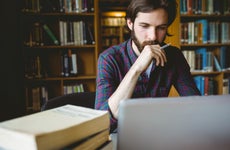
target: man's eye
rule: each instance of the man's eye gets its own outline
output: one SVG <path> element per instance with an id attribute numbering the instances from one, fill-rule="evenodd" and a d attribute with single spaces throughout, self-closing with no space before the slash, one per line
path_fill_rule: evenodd
<path id="1" fill-rule="evenodd" d="M 150 27 L 147 25 L 139 25 L 144 28 Z"/>
<path id="2" fill-rule="evenodd" d="M 157 30 L 166 30 L 167 28 L 167 26 L 161 26 L 157 27 Z"/>

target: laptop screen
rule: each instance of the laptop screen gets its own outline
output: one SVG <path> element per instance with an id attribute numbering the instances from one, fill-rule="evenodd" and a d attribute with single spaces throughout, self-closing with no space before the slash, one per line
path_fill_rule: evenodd
<path id="1" fill-rule="evenodd" d="M 133 149 L 131 150 L 142 149 L 146 150 L 150 149 L 163 150 L 203 150 L 226 149 L 230 149 L 230 95 L 219 95 L 215 96 L 196 96 L 180 97 L 158 98 L 143 98 L 131 99 L 121 102 L 119 109 L 118 123 L 117 148 L 122 150 Z"/>

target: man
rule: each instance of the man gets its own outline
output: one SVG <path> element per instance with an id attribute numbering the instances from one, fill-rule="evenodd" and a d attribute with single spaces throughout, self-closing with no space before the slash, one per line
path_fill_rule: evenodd
<path id="1" fill-rule="evenodd" d="M 111 115 L 111 130 L 116 128 L 118 114 L 119 102 L 129 98 L 146 97 L 167 97 L 171 87 L 173 84 L 181 96 L 196 95 L 201 95 L 195 84 L 191 75 L 189 66 L 186 61 L 181 51 L 177 47 L 170 46 L 163 49 L 162 46 L 167 45 L 164 42 L 166 36 L 168 35 L 167 30 L 174 20 L 176 16 L 177 4 L 175 0 L 132 0 L 127 9 L 126 18 L 127 25 L 131 32 L 131 38 L 119 45 L 112 46 L 99 55 L 98 66 L 97 83 L 95 108 L 109 111 Z"/>

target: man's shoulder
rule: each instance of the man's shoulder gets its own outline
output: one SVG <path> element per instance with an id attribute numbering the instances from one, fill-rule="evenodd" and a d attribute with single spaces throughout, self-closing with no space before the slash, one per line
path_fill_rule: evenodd
<path id="1" fill-rule="evenodd" d="M 123 53 L 127 48 L 127 45 L 128 41 L 124 41 L 124 42 L 117 45 L 114 45 L 108 48 L 101 53 L 100 56 L 106 57 L 110 56 L 119 55 Z"/>
<path id="2" fill-rule="evenodd" d="M 174 46 L 170 46 L 165 49 L 166 54 L 171 55 L 177 55 L 181 53 L 182 53 L 180 49 L 178 47 Z"/>

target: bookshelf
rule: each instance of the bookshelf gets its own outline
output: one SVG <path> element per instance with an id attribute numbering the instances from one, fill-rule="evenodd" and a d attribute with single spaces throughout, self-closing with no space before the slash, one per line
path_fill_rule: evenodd
<path id="1" fill-rule="evenodd" d="M 197 84 L 201 91 L 202 95 L 223 94 L 229 94 L 230 65 L 230 61 L 228 59 L 230 56 L 230 11 L 229 9 L 230 5 L 229 1 L 225 0 L 221 1 L 211 0 L 202 1 L 202 0 L 183 0 L 179 1 L 180 6 L 180 22 L 179 26 L 180 30 L 179 36 L 180 40 L 180 47 L 184 54 L 191 68 L 192 75 L 196 78 L 200 78 Z M 212 91 L 207 93 L 207 87 Z M 216 59 L 218 63 L 213 60 Z"/>
<path id="2" fill-rule="evenodd" d="M 99 1 L 100 19 L 100 24 L 101 34 L 100 34 L 102 46 L 101 44 L 101 52 L 111 46 L 114 45 L 121 43 L 127 39 L 129 38 L 129 31 L 126 25 L 125 14 L 126 16 L 126 9 L 129 3 L 129 0 L 101 0 Z"/>
<path id="3" fill-rule="evenodd" d="M 125 18 L 126 12 L 124 11 L 105 11 L 107 12 L 102 12 L 100 16 L 101 16 L 101 28 L 102 34 L 101 32 L 102 42 L 102 48 L 105 49 L 111 46 L 112 45 L 116 45 L 123 42 L 124 41 L 129 37 L 129 32 L 126 26 L 126 22 Z"/>
<path id="4" fill-rule="evenodd" d="M 100 44 L 99 41 L 99 19 L 98 0 L 88 0 L 82 5 L 77 3 L 71 3 L 74 1 L 50 1 L 28 0 L 22 0 L 23 6 L 21 14 L 21 18 L 22 26 L 21 24 L 23 50 L 24 68 L 24 88 L 26 100 L 26 109 L 28 113 L 39 111 L 43 102 L 54 97 L 69 93 L 87 91 L 94 92 L 96 85 L 96 67 Z"/>

